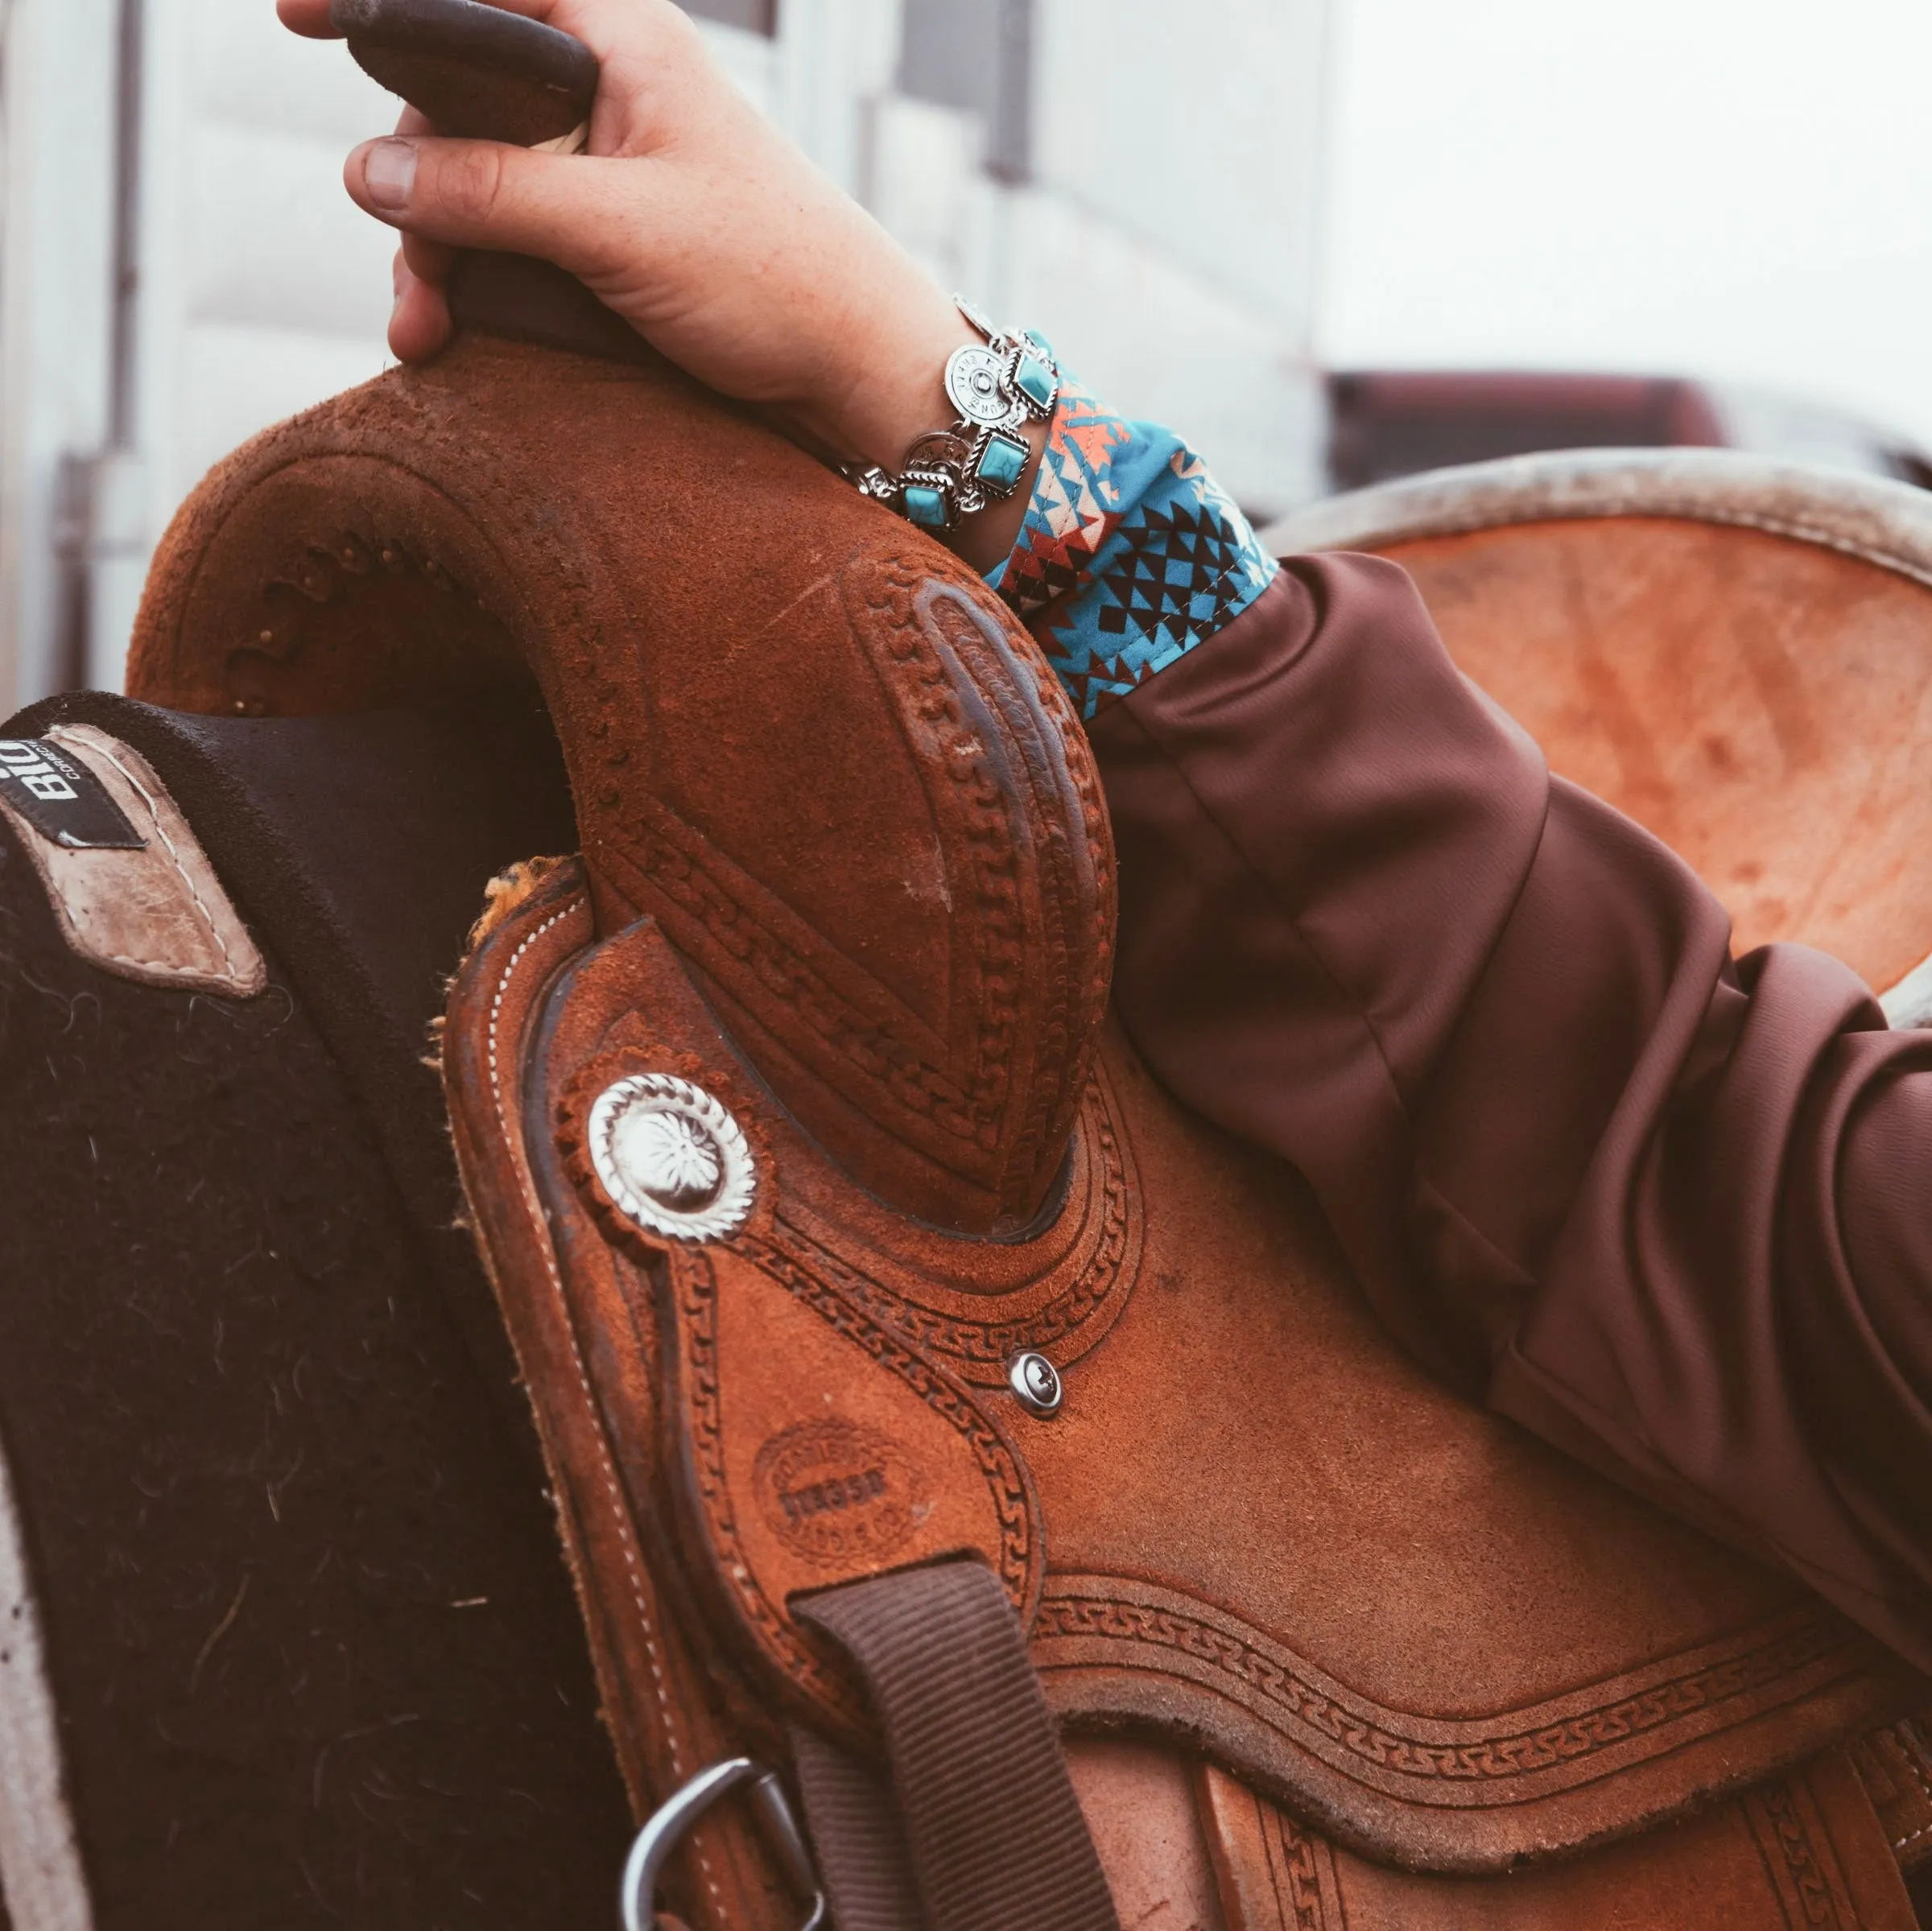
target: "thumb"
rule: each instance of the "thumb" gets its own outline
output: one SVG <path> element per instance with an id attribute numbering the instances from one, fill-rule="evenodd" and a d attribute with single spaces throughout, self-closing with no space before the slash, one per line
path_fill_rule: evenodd
<path id="1" fill-rule="evenodd" d="M 542 256 L 577 274 L 595 273 L 610 250 L 616 225 L 603 206 L 606 182 L 603 169 L 591 158 L 540 153 L 498 142 L 420 136 L 393 136 L 367 142 L 352 153 L 345 167 L 345 185 L 357 204 L 379 220 L 432 241 Z"/>
<path id="2" fill-rule="evenodd" d="M 334 27 L 329 16 L 329 0 L 277 0 L 277 12 L 283 24 L 294 32 L 312 38 L 342 38 Z"/>

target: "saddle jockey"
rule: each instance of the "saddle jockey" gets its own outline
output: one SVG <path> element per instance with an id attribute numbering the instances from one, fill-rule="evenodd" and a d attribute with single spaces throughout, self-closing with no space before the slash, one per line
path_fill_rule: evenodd
<path id="1" fill-rule="evenodd" d="M 1924 1203 L 1932 1129 L 1932 1032 L 1890 1033 L 1871 992 L 1843 965 L 1793 944 L 1732 957 L 1727 914 L 1683 863 L 1616 811 L 1548 773 L 1534 744 L 1455 671 L 1409 580 L 1389 563 L 1340 555 L 1274 561 L 1186 446 L 1164 428 L 1121 420 L 1068 378 L 1048 414 L 1028 423 L 1018 486 L 937 534 L 992 582 L 1036 636 L 1084 718 L 1103 774 L 1121 864 L 1118 1006 L 1141 1053 L 1177 1095 L 1307 1175 L 1385 1326 L 1443 1378 L 1644 1496 L 1802 1579 L 1922 1668 L 1932 1668 L 1932 1222 Z M 406 362 L 433 358 L 451 334 L 441 280 L 458 246 L 542 255 L 572 272 L 666 355 L 713 388 L 770 411 L 921 517 L 892 473 L 948 411 L 939 373 L 978 336 L 944 291 L 737 94 L 671 0 L 513 0 L 590 45 L 603 67 L 587 158 L 436 138 L 418 115 L 349 158 L 346 184 L 363 209 L 402 232 L 390 345 Z M 328 0 L 277 0 L 287 27 L 325 37 Z"/>

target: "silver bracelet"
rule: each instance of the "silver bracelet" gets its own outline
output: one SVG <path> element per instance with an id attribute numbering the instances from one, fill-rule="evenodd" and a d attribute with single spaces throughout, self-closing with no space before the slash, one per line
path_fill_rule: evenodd
<path id="1" fill-rule="evenodd" d="M 1012 497 L 1033 454 L 1024 433 L 1030 423 L 1051 417 L 1059 392 L 1058 364 L 1045 340 L 1035 333 L 1001 332 L 960 297 L 954 297 L 960 312 L 984 341 L 961 346 L 947 360 L 943 386 L 959 418 L 949 429 L 930 432 L 914 441 L 896 476 L 877 465 L 848 465 L 844 472 L 861 491 L 922 528 L 944 532 L 994 501 Z"/>

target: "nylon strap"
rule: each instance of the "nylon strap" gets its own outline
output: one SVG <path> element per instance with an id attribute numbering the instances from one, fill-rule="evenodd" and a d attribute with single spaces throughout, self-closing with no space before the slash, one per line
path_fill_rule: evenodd
<path id="1" fill-rule="evenodd" d="M 1000 1582 L 983 1562 L 959 1562 L 848 1585 L 795 1604 L 797 1612 L 841 1645 L 864 1682 L 883 1735 L 888 1779 L 819 1737 L 795 1736 L 798 1768 L 809 1825 L 838 1931 L 1120 1931 L 1112 1900 L 1014 1611 Z"/>

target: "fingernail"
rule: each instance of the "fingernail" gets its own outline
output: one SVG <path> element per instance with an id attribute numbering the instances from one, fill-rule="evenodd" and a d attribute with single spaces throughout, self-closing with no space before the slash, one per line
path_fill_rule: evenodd
<path id="1" fill-rule="evenodd" d="M 417 149 L 413 141 L 389 137 L 374 142 L 365 155 L 364 169 L 365 188 L 369 200 L 377 208 L 388 212 L 402 212 L 408 206 L 417 167 Z"/>

